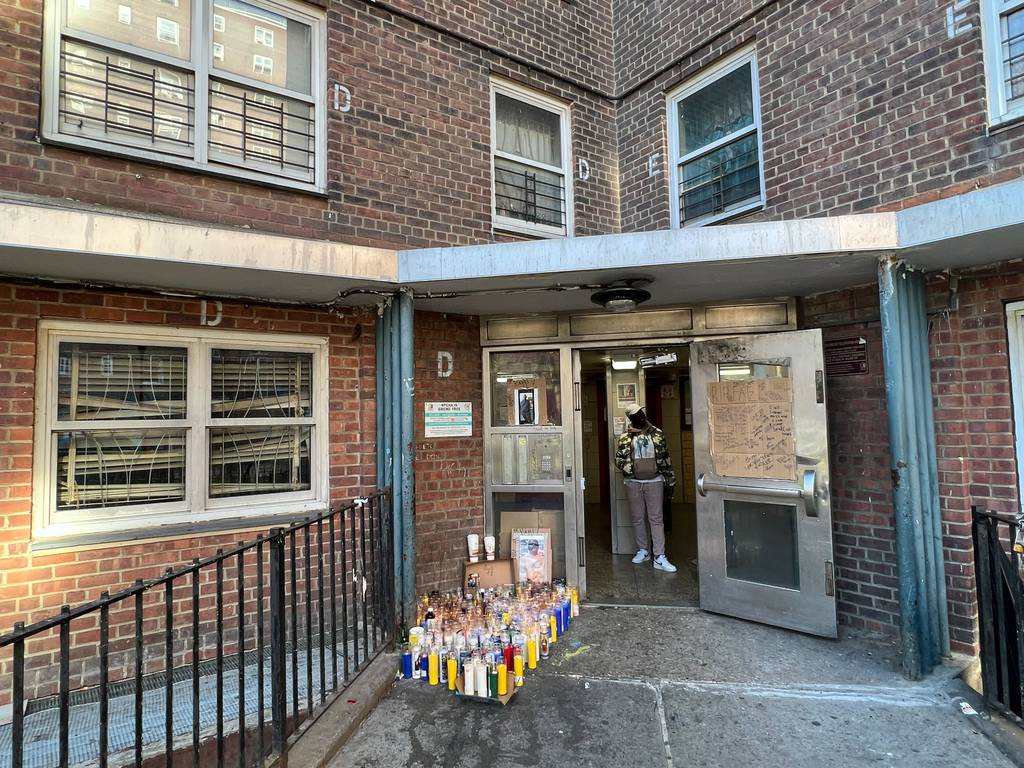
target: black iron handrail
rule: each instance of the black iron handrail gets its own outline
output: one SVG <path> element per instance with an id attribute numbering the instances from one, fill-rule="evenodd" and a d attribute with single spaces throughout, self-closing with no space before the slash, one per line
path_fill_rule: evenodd
<path id="1" fill-rule="evenodd" d="M 1015 516 L 972 507 L 972 535 L 973 539 L 983 693 L 987 703 L 993 708 L 1018 719 L 1024 717 L 1024 584 L 1020 572 L 1020 556 L 1015 545 L 1020 533 L 1020 524 Z"/>
<path id="2" fill-rule="evenodd" d="M 9 763 L 12 768 L 22 768 L 38 761 L 66 766 L 85 761 L 105 767 L 116 752 L 134 750 L 134 765 L 142 766 L 162 750 L 166 765 L 181 764 L 190 749 L 193 767 L 205 763 L 203 747 L 215 725 L 215 763 L 221 767 L 230 751 L 239 766 L 259 765 L 268 754 L 286 752 L 290 735 L 396 637 L 390 491 L 379 492 L 208 556 L 76 607 L 63 606 L 58 614 L 0 636 L 0 648 L 12 647 L 8 697 L 11 707 Z M 111 744 L 112 702 L 130 695 L 134 701 L 115 708 L 135 726 L 132 744 Z M 79 731 L 83 722 L 90 726 L 86 734 L 71 731 L 71 708 L 91 699 L 98 705 L 98 718 L 77 717 Z M 200 702 L 213 676 L 216 722 L 202 724 Z M 235 668 L 238 682 L 229 688 L 238 704 L 226 729 L 225 671 Z M 29 718 L 43 718 L 56 708 L 58 722 L 36 728 L 38 738 L 28 739 Z M 183 695 L 192 712 L 175 711 L 175 698 Z M 256 695 L 255 713 L 246 710 L 247 689 Z M 57 650 L 57 679 L 45 672 Z M 163 701 L 143 693 L 163 684 Z M 89 742 L 71 756 L 74 736 Z M 189 691 L 175 691 L 175 685 L 191 681 Z M 300 688 L 300 669 L 304 667 L 305 692 Z M 180 724 L 191 716 L 191 730 Z M 162 713 L 162 728 L 153 724 Z"/>

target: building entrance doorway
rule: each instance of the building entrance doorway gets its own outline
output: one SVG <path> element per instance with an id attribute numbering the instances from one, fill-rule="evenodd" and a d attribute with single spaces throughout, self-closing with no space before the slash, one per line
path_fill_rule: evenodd
<path id="1" fill-rule="evenodd" d="M 594 603 L 668 605 L 697 605 L 698 585 L 692 410 L 690 400 L 688 345 L 666 345 L 649 347 L 577 350 L 580 388 L 580 440 L 583 476 L 582 493 L 587 600 Z M 630 560 L 638 549 L 621 475 L 614 466 L 615 446 L 626 424 L 625 409 L 633 403 L 643 406 L 651 422 L 664 432 L 677 481 L 675 492 L 662 506 L 667 556 L 678 569 L 676 573 L 657 572 L 650 561 L 636 566 Z"/>
<path id="2" fill-rule="evenodd" d="M 789 306 L 750 305 L 721 309 L 703 308 L 693 323 L 694 311 L 673 309 L 631 314 L 626 320 L 610 315 L 492 319 L 484 324 L 484 434 L 486 450 L 485 503 L 487 532 L 497 538 L 499 556 L 514 558 L 523 532 L 545 538 L 551 577 L 579 586 L 585 601 L 627 604 L 697 605 L 706 610 L 834 638 L 836 620 L 823 345 L 820 330 L 796 331 Z M 670 574 L 630 562 L 637 547 L 622 478 L 613 465 L 615 442 L 625 428 L 627 407 L 643 404 L 651 421 L 664 431 L 678 479 L 675 497 L 662 508 L 668 524 L 666 553 L 678 570 Z M 665 326 L 692 324 L 693 333 L 664 336 Z M 744 331 L 716 332 L 712 325 Z"/>

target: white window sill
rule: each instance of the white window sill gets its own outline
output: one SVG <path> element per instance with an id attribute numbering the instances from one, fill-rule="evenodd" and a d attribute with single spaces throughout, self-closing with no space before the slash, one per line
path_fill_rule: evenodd
<path id="1" fill-rule="evenodd" d="M 990 118 L 987 128 L 987 135 L 997 134 L 1006 131 L 1024 124 L 1024 110 L 1019 110 L 997 117 Z"/>
<path id="2" fill-rule="evenodd" d="M 253 531 L 266 532 L 275 527 L 283 527 L 299 521 L 326 513 L 328 506 L 320 502 L 315 508 L 282 510 L 275 511 L 267 510 L 244 515 L 224 516 L 205 520 L 169 521 L 165 524 L 124 527 L 114 530 L 84 530 L 64 531 L 47 535 L 46 531 L 36 532 L 29 546 L 30 553 L 50 554 L 68 550 L 97 549 L 120 545 L 197 536 L 221 534 L 233 531 Z"/>
<path id="3" fill-rule="evenodd" d="M 285 190 L 326 197 L 326 187 L 319 185 L 295 180 L 251 170 L 213 163 L 201 164 L 187 157 L 149 151 L 128 146 L 109 144 L 86 137 L 77 137 L 71 134 L 57 133 L 47 130 L 41 136 L 44 143 L 55 145 L 71 149 L 156 165 L 180 168 L 202 174 L 259 184 Z"/>
<path id="4" fill-rule="evenodd" d="M 565 238 L 569 236 L 563 229 L 554 227 L 529 223 L 506 217 L 493 216 L 493 228 L 495 232 L 525 235 L 538 238 L 553 239 Z"/>
<path id="5" fill-rule="evenodd" d="M 717 214 L 708 215 L 689 222 L 684 223 L 681 228 L 696 228 L 726 222 L 725 221 L 765 208 L 765 201 L 759 198 L 748 203 L 745 203 L 735 208 L 727 210 Z"/>

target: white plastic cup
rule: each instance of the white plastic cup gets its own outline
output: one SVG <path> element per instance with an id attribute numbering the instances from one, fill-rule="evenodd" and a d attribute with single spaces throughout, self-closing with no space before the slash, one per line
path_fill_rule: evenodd
<path id="1" fill-rule="evenodd" d="M 479 554 L 480 538 L 478 534 L 467 534 L 467 540 L 469 559 L 470 563 L 477 563 L 479 560 Z"/>
<path id="2" fill-rule="evenodd" d="M 485 536 L 484 540 L 484 544 L 486 560 L 491 561 L 495 560 L 495 552 L 496 544 L 494 536 Z"/>

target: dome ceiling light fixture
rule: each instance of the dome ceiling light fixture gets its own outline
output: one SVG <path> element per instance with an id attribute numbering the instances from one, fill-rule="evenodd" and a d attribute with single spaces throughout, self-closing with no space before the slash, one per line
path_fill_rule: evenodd
<path id="1" fill-rule="evenodd" d="M 649 300 L 652 294 L 643 287 L 653 282 L 648 279 L 628 279 L 604 287 L 592 294 L 591 301 L 601 306 L 607 311 L 613 313 L 625 313 L 634 311 L 638 305 Z"/>

